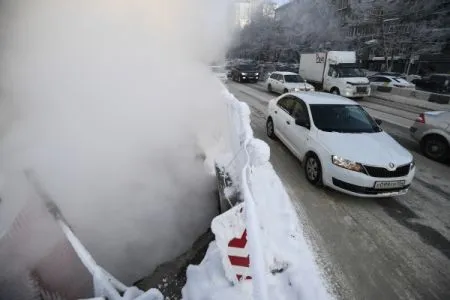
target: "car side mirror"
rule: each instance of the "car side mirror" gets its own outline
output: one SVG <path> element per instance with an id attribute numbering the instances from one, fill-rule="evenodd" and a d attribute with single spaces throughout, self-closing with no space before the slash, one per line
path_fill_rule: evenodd
<path id="1" fill-rule="evenodd" d="M 309 129 L 310 128 L 310 124 L 309 124 L 308 120 L 303 117 L 300 117 L 295 120 L 295 124 L 299 126 L 304 127 Z"/>
<path id="2" fill-rule="evenodd" d="M 376 118 L 375 121 L 377 125 L 381 125 L 382 124 L 382 120 Z"/>

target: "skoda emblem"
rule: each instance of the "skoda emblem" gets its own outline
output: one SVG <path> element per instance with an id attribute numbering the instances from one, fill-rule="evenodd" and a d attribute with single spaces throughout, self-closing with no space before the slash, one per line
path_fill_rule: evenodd
<path id="1" fill-rule="evenodd" d="M 395 166 L 395 164 L 391 162 L 390 164 L 389 162 L 389 168 L 393 169 Z"/>

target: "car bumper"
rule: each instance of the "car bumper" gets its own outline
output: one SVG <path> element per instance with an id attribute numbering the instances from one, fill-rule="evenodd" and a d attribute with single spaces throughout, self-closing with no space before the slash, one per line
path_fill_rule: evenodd
<path id="1" fill-rule="evenodd" d="M 423 124 L 419 123 L 414 123 L 409 129 L 410 135 L 415 141 L 420 142 L 423 136 L 426 129 L 427 128 L 424 128 Z"/>
<path id="2" fill-rule="evenodd" d="M 415 169 L 410 170 L 409 174 L 401 177 L 381 178 L 372 177 L 365 174 L 348 170 L 332 165 L 331 164 L 327 177 L 324 176 L 325 185 L 342 192 L 348 194 L 360 197 L 374 198 L 398 196 L 406 194 L 410 186 L 415 174 Z M 393 181 L 404 181 L 404 185 L 400 187 L 384 189 L 376 189 L 375 186 L 376 182 L 390 182 Z"/>
<path id="3" fill-rule="evenodd" d="M 259 80 L 259 76 L 242 76 L 240 77 L 244 80 L 252 81 L 255 81 Z"/>
<path id="4" fill-rule="evenodd" d="M 371 91 L 369 87 L 366 92 L 360 93 L 358 92 L 354 89 L 345 89 L 342 93 L 341 95 L 347 97 L 351 98 L 366 97 L 370 96 Z"/>

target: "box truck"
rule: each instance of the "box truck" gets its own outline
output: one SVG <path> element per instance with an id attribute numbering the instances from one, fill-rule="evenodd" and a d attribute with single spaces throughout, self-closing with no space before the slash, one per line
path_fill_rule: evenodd
<path id="1" fill-rule="evenodd" d="M 353 51 L 329 51 L 310 54 L 301 54 L 300 60 L 299 73 L 306 80 L 316 85 L 318 89 L 322 89 L 329 92 L 351 98 L 361 98 L 370 95 L 370 86 L 369 81 L 362 70 L 356 65 L 356 53 Z"/>

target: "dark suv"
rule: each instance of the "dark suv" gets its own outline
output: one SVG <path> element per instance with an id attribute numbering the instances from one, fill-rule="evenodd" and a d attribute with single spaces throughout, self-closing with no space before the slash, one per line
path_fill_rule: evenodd
<path id="1" fill-rule="evenodd" d="M 247 65 L 241 64 L 243 65 L 238 65 L 233 68 L 231 73 L 231 77 L 233 81 L 244 82 L 257 82 L 259 78 L 259 72 L 256 65 Z"/>
<path id="2" fill-rule="evenodd" d="M 450 93 L 450 75 L 448 74 L 432 74 L 428 76 L 421 79 L 416 79 L 412 81 L 416 86 L 416 88 L 431 92 L 438 93 L 442 93 L 446 94 Z"/>

